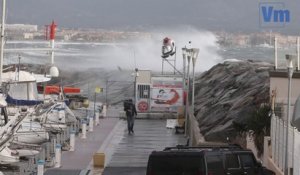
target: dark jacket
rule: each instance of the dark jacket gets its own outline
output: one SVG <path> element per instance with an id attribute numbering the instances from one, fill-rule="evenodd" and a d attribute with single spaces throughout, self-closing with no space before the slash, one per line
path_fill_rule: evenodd
<path id="1" fill-rule="evenodd" d="M 126 116 L 130 116 L 137 115 L 137 112 L 134 104 L 132 103 L 131 103 L 126 107 L 124 109 L 125 113 L 126 111 Z"/>

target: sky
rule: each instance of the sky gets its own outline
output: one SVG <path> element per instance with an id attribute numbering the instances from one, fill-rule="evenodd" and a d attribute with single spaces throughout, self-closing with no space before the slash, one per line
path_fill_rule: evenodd
<path id="1" fill-rule="evenodd" d="M 75 28 L 95 28 L 125 30 L 139 30 L 143 31 L 150 30 L 154 30 L 158 27 L 166 27 L 175 28 L 181 25 L 188 25 L 200 30 L 222 31 L 235 32 L 248 32 L 271 31 L 295 34 L 299 34 L 300 28 L 300 1 L 292 0 L 225 0 L 9 0 L 7 3 L 7 23 L 22 23 L 43 25 L 47 24 L 54 19 L 60 27 Z M 290 21 L 283 26 L 278 27 L 276 26 L 266 27 L 261 25 L 260 21 L 262 16 L 260 13 L 260 6 L 262 2 L 272 4 L 277 3 L 281 3 L 282 9 L 290 11 Z"/>

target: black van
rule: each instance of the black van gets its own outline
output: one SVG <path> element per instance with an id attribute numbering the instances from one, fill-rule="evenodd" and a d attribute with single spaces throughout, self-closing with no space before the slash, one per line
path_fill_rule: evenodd
<path id="1" fill-rule="evenodd" d="M 267 169 L 261 166 L 261 164 L 257 162 L 252 152 L 252 151 L 243 149 L 238 146 L 211 146 L 189 147 L 181 146 L 179 147 L 171 147 L 167 148 L 162 151 L 154 151 L 150 154 L 148 162 L 147 171 L 147 175 L 276 175 L 273 171 Z"/>

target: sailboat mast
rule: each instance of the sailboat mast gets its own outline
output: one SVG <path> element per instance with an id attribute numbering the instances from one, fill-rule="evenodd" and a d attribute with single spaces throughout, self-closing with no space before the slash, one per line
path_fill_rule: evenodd
<path id="1" fill-rule="evenodd" d="M 2 0 L 3 4 L 2 2 L 2 16 L 1 31 L 1 40 L 0 55 L 0 84 L 2 87 L 2 77 L 3 67 L 4 51 L 4 36 L 5 24 L 6 4 L 6 0 Z"/>

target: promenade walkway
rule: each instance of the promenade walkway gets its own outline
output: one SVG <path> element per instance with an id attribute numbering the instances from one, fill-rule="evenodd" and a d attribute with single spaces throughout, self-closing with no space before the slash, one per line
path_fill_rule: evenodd
<path id="1" fill-rule="evenodd" d="M 132 135 L 128 135 L 126 125 L 127 127 L 126 121 L 118 118 L 118 111 L 121 109 L 113 108 L 108 110 L 108 117 L 100 119 L 100 125 L 94 127 L 94 132 L 87 132 L 87 139 L 76 138 L 76 150 L 73 152 L 66 151 L 62 153 L 62 167 L 57 169 L 51 169 L 46 172 L 46 175 L 55 174 L 63 174 L 78 175 L 84 170 L 90 174 L 101 174 L 105 175 L 120 174 L 124 175 L 129 174 L 145 174 L 149 154 L 154 150 L 161 150 L 168 146 L 174 146 L 178 144 L 185 144 L 186 142 L 184 135 L 176 135 L 173 129 L 166 129 L 166 120 L 138 119 L 135 122 L 134 131 L 136 132 Z M 93 155 L 97 152 L 101 152 L 105 153 L 105 168 L 95 168 L 93 165 Z"/>

